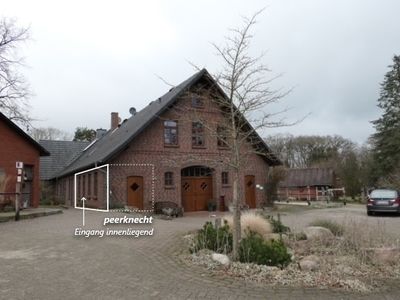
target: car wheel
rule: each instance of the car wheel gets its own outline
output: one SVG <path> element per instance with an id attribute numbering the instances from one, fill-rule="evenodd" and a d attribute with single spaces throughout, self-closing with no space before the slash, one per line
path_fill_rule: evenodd
<path id="1" fill-rule="evenodd" d="M 374 215 L 373 214 L 371 211 L 367 211 L 367 215 L 370 216 Z"/>

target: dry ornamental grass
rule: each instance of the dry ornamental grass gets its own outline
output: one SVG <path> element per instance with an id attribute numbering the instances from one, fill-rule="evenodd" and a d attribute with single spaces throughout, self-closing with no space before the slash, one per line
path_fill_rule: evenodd
<path id="1" fill-rule="evenodd" d="M 246 236 L 247 232 L 251 231 L 259 234 L 262 236 L 264 236 L 272 233 L 272 227 L 269 221 L 267 220 L 262 216 L 253 212 L 246 212 L 241 215 L 241 226 L 242 236 Z M 234 228 L 233 224 L 233 220 L 232 216 L 228 216 L 224 218 L 227 221 L 230 228 Z"/>

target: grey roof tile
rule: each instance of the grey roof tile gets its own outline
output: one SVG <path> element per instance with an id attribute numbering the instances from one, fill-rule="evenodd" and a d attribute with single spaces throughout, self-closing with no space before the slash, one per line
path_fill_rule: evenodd
<path id="1" fill-rule="evenodd" d="M 132 116 L 120 125 L 120 127 L 112 131 L 109 130 L 102 138 L 97 141 L 82 153 L 81 156 L 70 165 L 60 172 L 57 176 L 61 177 L 72 173 L 77 172 L 89 167 L 106 163 L 112 157 L 128 146 L 130 142 L 152 122 L 156 119 L 167 109 L 174 103 L 183 92 L 188 90 L 192 85 L 205 76 L 213 81 L 211 76 L 205 68 L 192 76 L 174 88 L 169 90 L 166 94 L 152 102 L 143 109 Z M 257 137 L 265 150 L 269 153 L 271 153 L 264 141 L 256 133 Z M 269 160 L 274 164 L 280 164 L 280 162 L 272 153 Z"/>
<path id="2" fill-rule="evenodd" d="M 40 180 L 49 180 L 55 177 L 61 171 L 70 164 L 82 153 L 83 149 L 89 145 L 89 142 L 83 141 L 68 141 L 46 140 L 42 140 L 38 143 L 49 152 L 51 156 L 41 157 L 40 160 Z"/>
<path id="3" fill-rule="evenodd" d="M 333 186 L 335 182 L 335 175 L 333 170 L 329 168 L 305 168 L 303 169 L 288 169 L 286 174 L 286 178 L 280 183 L 280 187 L 296 187 L 317 186 Z"/>

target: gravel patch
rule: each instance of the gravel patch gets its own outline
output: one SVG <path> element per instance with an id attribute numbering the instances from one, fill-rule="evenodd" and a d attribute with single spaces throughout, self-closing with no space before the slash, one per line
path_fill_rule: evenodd
<path id="1" fill-rule="evenodd" d="M 299 241 L 290 243 L 290 251 L 294 253 L 293 260 L 286 268 L 282 269 L 275 267 L 245 263 L 233 262 L 229 265 L 224 266 L 212 259 L 212 251 L 204 249 L 192 254 L 185 254 L 181 257 L 187 264 L 200 266 L 208 270 L 216 275 L 227 276 L 246 281 L 251 281 L 265 284 L 273 286 L 300 287 L 326 289 L 336 289 L 354 292 L 365 293 L 375 292 L 378 290 L 385 290 L 387 287 L 387 279 L 394 280 L 400 279 L 400 263 L 392 265 L 375 265 L 371 263 L 361 262 L 359 258 L 352 254 L 340 256 L 329 250 L 329 244 L 326 248 L 327 251 L 321 251 L 321 246 L 309 241 Z M 318 268 L 311 270 L 301 270 L 299 262 L 306 256 L 312 254 L 317 254 L 318 260 Z M 190 240 L 189 236 L 185 236 L 186 243 Z M 314 252 L 315 247 L 319 247 L 317 253 Z"/>

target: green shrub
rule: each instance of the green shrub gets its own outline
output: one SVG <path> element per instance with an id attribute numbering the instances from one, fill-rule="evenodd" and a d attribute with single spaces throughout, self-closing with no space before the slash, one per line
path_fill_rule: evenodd
<path id="1" fill-rule="evenodd" d="M 285 267 L 290 263 L 291 257 L 282 241 L 278 240 L 265 241 L 262 236 L 258 234 L 253 232 L 249 232 L 246 237 L 241 240 L 239 252 L 240 262 L 251 263 L 272 266 Z"/>
<path id="2" fill-rule="evenodd" d="M 282 223 L 280 219 L 280 215 L 278 213 L 278 219 L 275 219 L 273 216 L 269 215 L 264 215 L 264 216 L 271 224 L 273 233 L 286 233 L 290 232 L 290 228 Z"/>
<path id="3" fill-rule="evenodd" d="M 220 253 L 230 253 L 232 250 L 232 246 L 233 240 L 232 233 L 230 233 L 229 227 L 225 221 L 224 225 L 217 228 L 210 222 L 206 222 L 203 227 L 203 228 L 199 230 L 195 238 L 194 245 L 193 249 L 189 249 L 193 252 L 203 249 L 208 249 Z"/>
<path id="4" fill-rule="evenodd" d="M 310 223 L 309 225 L 312 226 L 316 226 L 323 227 L 328 229 L 336 236 L 342 236 L 344 232 L 344 227 L 340 224 L 332 220 L 320 219 L 321 220 L 316 220 Z"/>

